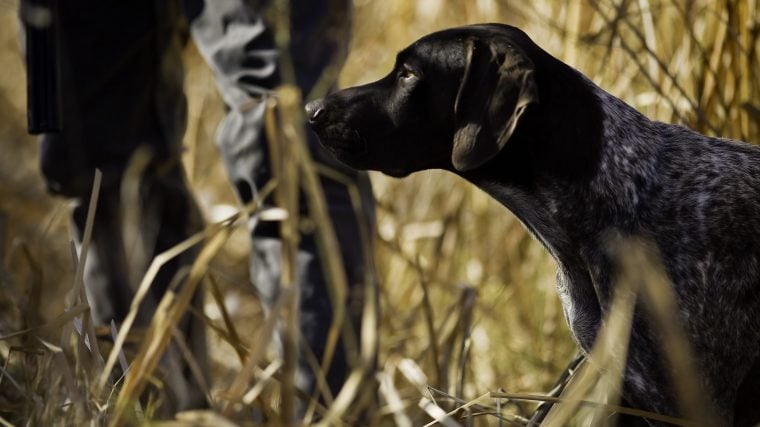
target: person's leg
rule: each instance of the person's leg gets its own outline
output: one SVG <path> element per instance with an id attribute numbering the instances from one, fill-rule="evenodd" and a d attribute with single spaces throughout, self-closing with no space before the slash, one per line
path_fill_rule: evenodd
<path id="1" fill-rule="evenodd" d="M 188 189 L 180 162 L 180 147 L 185 125 L 185 100 L 182 90 L 181 50 L 183 42 L 178 26 L 180 16 L 176 2 L 133 1 L 71 0 L 60 6 L 60 58 L 63 129 L 60 133 L 43 135 L 41 168 L 51 192 L 74 199 L 74 223 L 81 239 L 95 168 L 104 172 L 86 268 L 85 287 L 95 323 L 106 327 L 114 320 L 118 325 L 128 312 L 135 288 L 155 255 L 175 245 L 203 227 L 202 218 Z M 205 399 L 177 350 L 164 360 L 167 404 L 165 413 L 205 405 Z M 137 320 L 137 327 L 147 327 L 158 302 L 178 271 L 192 262 L 195 253 L 189 251 L 163 267 L 152 286 L 152 292 L 143 305 Z M 200 364 L 205 364 L 205 333 L 203 327 L 187 317 L 180 327 Z M 122 186 L 125 172 L 137 147 L 144 147 L 152 158 L 146 167 L 130 178 L 141 183 L 131 192 Z M 200 308 L 200 293 L 195 302 Z"/>
<path id="2" fill-rule="evenodd" d="M 217 134 L 217 140 L 229 177 L 243 203 L 250 202 L 271 178 L 268 147 L 263 126 L 265 107 L 263 100 L 281 81 L 278 66 L 278 58 L 271 27 L 263 18 L 265 10 L 261 4 L 254 6 L 241 0 L 186 0 L 184 4 L 191 24 L 191 33 L 201 52 L 214 70 L 219 88 L 229 111 Z M 298 85 L 304 94 L 308 94 L 324 72 L 333 73 L 327 87 L 333 86 L 348 34 L 349 1 L 310 1 L 291 1 L 291 53 Z M 367 175 L 342 168 L 348 182 L 358 187 L 362 199 L 363 215 L 354 212 L 346 185 L 329 179 L 322 179 L 330 215 L 335 228 L 352 295 L 357 295 L 363 288 L 366 268 L 371 270 L 372 256 L 361 243 L 360 222 L 365 228 L 370 239 L 373 234 L 374 210 L 372 195 Z M 313 233 L 302 233 L 297 259 L 297 265 L 300 294 L 300 327 L 305 342 L 318 360 L 322 358 L 333 312 Z M 278 223 L 257 221 L 254 217 L 250 223 L 252 246 L 250 265 L 251 279 L 265 305 L 271 306 L 278 296 L 281 265 L 281 242 Z M 339 344 L 327 375 L 330 391 L 334 396 L 343 384 L 350 369 L 343 345 Z M 313 392 L 316 379 L 302 348 L 296 384 L 304 391 Z M 309 148 L 317 161 L 335 168 L 340 168 L 318 145 L 313 135 L 309 135 Z M 349 317 L 358 343 L 361 302 Z M 308 208 L 302 194 L 300 215 L 307 215 Z"/>

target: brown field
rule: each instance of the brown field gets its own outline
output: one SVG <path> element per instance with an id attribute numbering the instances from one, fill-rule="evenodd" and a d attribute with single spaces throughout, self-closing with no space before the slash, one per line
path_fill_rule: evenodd
<path id="1" fill-rule="evenodd" d="M 400 180 L 372 174 L 378 209 L 376 258 L 380 284 L 378 339 L 380 348 L 367 348 L 361 358 L 379 357 L 378 372 L 367 372 L 361 362 L 356 367 L 357 385 L 327 408 L 318 408 L 332 424 L 355 425 L 357 413 L 366 412 L 361 424 L 418 426 L 442 417 L 443 425 L 524 425 L 542 395 L 546 395 L 577 351 L 568 331 L 554 287 L 555 264 L 511 214 L 480 191 L 449 174 L 431 170 Z M 343 87 L 369 82 L 389 72 L 397 51 L 430 31 L 467 23 L 500 22 L 521 26 L 541 47 L 583 72 L 599 85 L 655 119 L 686 125 L 707 134 L 760 143 L 760 13 L 757 0 L 538 0 L 534 2 L 425 0 L 355 0 L 355 23 L 351 50 L 339 81 Z M 67 202 L 47 196 L 37 170 L 38 145 L 25 129 L 25 80 L 14 0 L 0 0 L 0 425 L 108 425 L 120 410 L 132 422 L 142 421 L 133 404 L 132 390 L 120 382 L 98 391 L 94 384 L 102 366 L 91 356 L 66 313 L 65 297 L 74 284 L 75 261 L 72 256 Z M 220 248 L 202 272 L 212 361 L 211 411 L 178 415 L 176 425 L 252 425 L 251 408 L 277 415 L 281 382 L 266 376 L 266 367 L 279 361 L 260 352 L 252 362 L 255 347 L 271 339 L 260 332 L 265 318 L 247 280 L 247 235 L 243 224 L 209 229 Z M 621 370 L 614 356 L 621 349 L 634 296 L 667 303 L 667 296 L 651 292 L 651 284 L 664 280 L 655 261 L 639 258 L 634 247 L 623 283 L 635 292 L 616 299 L 619 308 L 609 321 L 594 355 L 604 374 L 592 367 L 572 376 L 562 399 L 568 402 L 553 409 L 547 425 L 598 425 L 613 408 Z M 189 117 L 184 158 L 187 174 L 210 223 L 223 206 L 241 209 L 227 182 L 213 142 L 213 132 L 224 111 L 210 72 L 192 44 L 186 50 Z M 249 403 L 242 395 L 260 387 L 260 397 Z M 685 397 L 686 407 L 694 409 L 701 396 Z M 601 403 L 576 410 L 580 399 Z M 221 299 L 212 297 L 212 281 L 221 289 Z M 236 335 L 222 319 L 225 313 L 232 318 Z M 341 399 L 358 399 L 347 406 Z M 152 414 L 148 403 L 142 416 Z"/>

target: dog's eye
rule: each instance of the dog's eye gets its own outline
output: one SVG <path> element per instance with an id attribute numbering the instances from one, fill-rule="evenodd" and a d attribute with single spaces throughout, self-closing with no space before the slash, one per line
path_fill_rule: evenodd
<path id="1" fill-rule="evenodd" d="M 399 73 L 399 80 L 401 80 L 407 82 L 412 80 L 418 77 L 416 73 L 413 70 L 409 69 L 411 68 L 403 67 Z"/>

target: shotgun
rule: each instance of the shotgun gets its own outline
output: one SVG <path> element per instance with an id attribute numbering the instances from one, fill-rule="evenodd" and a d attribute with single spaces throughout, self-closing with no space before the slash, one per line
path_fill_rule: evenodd
<path id="1" fill-rule="evenodd" d="M 58 0 L 20 0 L 20 15 L 25 31 L 25 54 L 27 74 L 27 110 L 28 132 L 34 134 L 60 132 L 62 127 L 61 118 L 60 73 L 59 63 L 58 12 Z"/>

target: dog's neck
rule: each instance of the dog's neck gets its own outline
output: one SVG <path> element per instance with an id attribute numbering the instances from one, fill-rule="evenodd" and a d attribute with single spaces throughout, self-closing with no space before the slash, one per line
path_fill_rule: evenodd
<path id="1" fill-rule="evenodd" d="M 603 248 L 606 237 L 611 232 L 622 234 L 636 233 L 637 219 L 644 208 L 643 202 L 657 187 L 656 163 L 658 142 L 657 123 L 651 121 L 622 101 L 600 89 L 582 76 L 578 75 L 597 109 L 580 111 L 565 117 L 575 123 L 561 123 L 553 127 L 542 126 L 535 139 L 518 141 L 522 146 L 510 153 L 508 149 L 483 169 L 462 175 L 507 207 L 546 248 L 557 262 L 560 270 L 559 289 L 566 315 L 578 341 L 584 347 L 590 346 L 595 336 L 601 307 L 607 305 L 611 270 Z M 595 129 L 596 123 L 601 123 L 598 134 L 566 136 L 565 129 Z M 566 164 L 558 171 L 551 169 L 553 165 L 561 164 L 563 154 L 566 161 L 587 162 L 574 169 Z M 581 301 L 599 301 L 599 307 L 577 307 Z M 510 154 L 524 156 L 518 163 L 509 158 Z M 549 151 L 561 146 L 559 154 Z M 591 120 L 595 123 L 582 123 L 577 120 Z M 547 162 L 541 156 L 555 157 Z M 582 155 L 565 154 L 579 151 Z"/>
<path id="2" fill-rule="evenodd" d="M 563 234 L 587 236 L 590 231 L 600 233 L 609 228 L 630 232 L 648 194 L 657 189 L 658 179 L 656 168 L 661 137 L 658 125 L 619 99 L 601 89 L 578 72 L 562 64 L 563 68 L 538 85 L 544 88 L 536 109 L 498 156 L 479 169 L 460 174 L 491 195 L 515 213 L 525 224 L 554 254 L 550 237 Z"/>
<path id="3" fill-rule="evenodd" d="M 626 213 L 631 218 L 641 211 L 643 202 L 651 192 L 656 190 L 659 180 L 656 167 L 663 136 L 658 128 L 658 124 L 650 120 L 632 107 L 598 87 L 593 86 L 604 113 L 602 149 L 598 169 L 590 183 L 590 193 L 613 202 L 615 211 Z"/>

